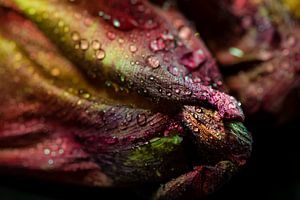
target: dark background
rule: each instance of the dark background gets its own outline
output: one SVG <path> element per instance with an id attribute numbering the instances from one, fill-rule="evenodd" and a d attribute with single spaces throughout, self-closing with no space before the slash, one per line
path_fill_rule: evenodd
<path id="1" fill-rule="evenodd" d="M 252 156 L 247 166 L 226 185 L 219 191 L 207 198 L 209 200 L 229 199 L 232 200 L 268 199 L 273 200 L 295 200 L 300 199 L 300 138 L 300 125 L 297 120 L 281 126 L 273 126 L 262 120 L 255 122 L 247 122 L 247 126 L 253 134 L 254 139 L 254 143 Z M 140 190 L 133 191 L 92 188 L 74 186 L 51 183 L 46 183 L 42 181 L 25 178 L 0 175 L 0 200 L 44 200 L 87 199 L 139 199 L 143 197 L 138 194 Z"/>
<path id="2" fill-rule="evenodd" d="M 233 178 L 231 182 L 226 185 L 219 191 L 208 198 L 208 200 L 229 199 L 233 200 L 267 199 L 279 199 L 292 200 L 300 199 L 300 174 L 299 137 L 300 131 L 296 129 L 300 126 L 297 121 L 292 122 L 286 125 L 270 128 L 270 125 L 258 126 L 255 124 L 267 124 L 262 121 L 253 123 L 247 125 L 253 128 L 249 130 L 253 133 L 255 143 L 252 156 L 246 168 Z M 105 190 L 97 188 L 90 188 L 42 182 L 37 180 L 31 180 L 27 178 L 21 178 L 1 175 L 0 178 L 0 200 L 13 200 L 17 199 L 28 200 L 52 200 L 75 199 L 140 199 L 142 196 L 138 196 L 139 190 L 134 191 L 122 190 L 113 190 L 109 189 Z"/>

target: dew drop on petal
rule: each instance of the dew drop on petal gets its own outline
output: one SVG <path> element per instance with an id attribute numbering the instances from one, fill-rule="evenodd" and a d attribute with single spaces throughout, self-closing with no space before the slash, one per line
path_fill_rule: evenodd
<path id="1" fill-rule="evenodd" d="M 59 149 L 58 153 L 61 154 L 65 153 L 64 152 L 64 149 Z"/>
<path id="2" fill-rule="evenodd" d="M 195 132 L 199 132 L 199 128 L 196 127 L 192 130 Z"/>
<path id="3" fill-rule="evenodd" d="M 80 42 L 80 48 L 83 50 L 87 50 L 89 48 L 89 44 L 88 40 L 84 39 L 83 38 Z"/>
<path id="4" fill-rule="evenodd" d="M 154 77 L 152 76 L 149 77 L 150 81 L 154 81 Z"/>
<path id="5" fill-rule="evenodd" d="M 129 50 L 130 48 L 130 52 L 135 53 L 138 49 L 135 45 L 131 44 L 133 45 L 130 45 Z"/>
<path id="6" fill-rule="evenodd" d="M 147 62 L 151 68 L 155 68 L 154 69 L 159 67 L 160 66 L 160 62 L 158 58 L 154 56 L 150 56 L 147 58 Z"/>
<path id="7" fill-rule="evenodd" d="M 120 26 L 120 21 L 116 19 L 114 19 L 113 22 L 113 26 L 117 28 L 121 27 Z"/>
<path id="8" fill-rule="evenodd" d="M 162 88 L 159 87 L 158 90 L 159 93 L 162 93 L 163 92 Z"/>
<path id="9" fill-rule="evenodd" d="M 191 90 L 187 90 L 186 92 L 185 90 L 185 95 L 190 96 L 192 95 L 192 91 Z"/>
<path id="10" fill-rule="evenodd" d="M 145 114 L 138 114 L 137 117 L 137 121 L 138 125 L 143 126 L 145 126 L 147 122 L 147 118 Z"/>
<path id="11" fill-rule="evenodd" d="M 96 59 L 101 60 L 103 60 L 105 58 L 106 54 L 104 50 L 100 49 L 96 51 L 95 54 Z"/>
<path id="12" fill-rule="evenodd" d="M 100 49 L 101 45 L 101 43 L 97 40 L 93 40 L 92 43 L 92 47 L 95 51 L 96 50 Z"/>
<path id="13" fill-rule="evenodd" d="M 49 165 L 53 165 L 54 164 L 54 160 L 53 159 L 49 159 L 48 162 Z"/>
<path id="14" fill-rule="evenodd" d="M 131 122 L 132 120 L 132 115 L 130 114 L 126 114 L 125 118 L 127 122 Z"/>
<path id="15" fill-rule="evenodd" d="M 115 33 L 114 33 L 110 31 L 108 33 L 107 31 L 107 36 L 110 40 L 114 40 L 116 37 Z"/>
<path id="16" fill-rule="evenodd" d="M 198 113 L 202 113 L 202 109 L 201 108 L 197 108 L 196 111 Z"/>
<path id="17" fill-rule="evenodd" d="M 230 47 L 229 49 L 229 53 L 234 56 L 240 58 L 244 56 L 244 52 L 240 49 L 235 47 Z"/>
<path id="18" fill-rule="evenodd" d="M 84 24 L 88 27 L 91 26 L 93 22 L 91 18 L 87 18 L 84 20 Z"/>
<path id="19" fill-rule="evenodd" d="M 71 35 L 71 37 L 73 41 L 79 41 L 80 40 L 80 36 L 78 32 L 74 31 L 76 32 L 72 32 Z"/>
<path id="20" fill-rule="evenodd" d="M 118 41 L 121 45 L 122 44 L 124 43 L 124 39 L 120 38 L 119 37 Z"/>
<path id="21" fill-rule="evenodd" d="M 180 37 L 178 38 L 184 39 L 188 39 L 190 38 L 192 34 L 192 30 L 188 27 L 186 26 L 182 26 L 179 30 L 178 36 Z"/>
<path id="22" fill-rule="evenodd" d="M 51 150 L 47 148 L 44 149 L 44 154 L 47 155 L 49 155 L 51 152 Z"/>
<path id="23" fill-rule="evenodd" d="M 74 48 L 77 49 L 81 48 L 80 47 L 80 45 L 79 44 L 75 44 Z"/>
<path id="24" fill-rule="evenodd" d="M 150 42 L 150 49 L 154 52 L 155 52 L 165 49 L 166 46 L 163 40 L 161 39 L 157 39 Z"/>
<path id="25" fill-rule="evenodd" d="M 51 70 L 51 75 L 56 77 L 60 75 L 60 70 L 57 68 L 55 68 Z"/>

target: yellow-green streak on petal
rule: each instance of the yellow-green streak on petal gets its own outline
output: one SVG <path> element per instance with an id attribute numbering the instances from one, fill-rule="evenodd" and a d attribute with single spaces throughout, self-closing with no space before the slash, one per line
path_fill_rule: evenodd
<path id="1" fill-rule="evenodd" d="M 75 104 L 77 102 L 81 102 L 81 105 L 77 104 L 77 107 L 83 106 L 83 104 L 87 105 L 88 103 L 86 99 L 78 97 L 71 93 L 55 86 L 51 80 L 47 79 L 40 74 L 40 70 L 38 66 L 28 58 L 15 42 L 8 40 L 0 35 L 0 70 L 0 76 L 2 71 L 8 75 L 12 75 L 15 77 L 19 77 L 24 83 L 22 91 L 25 92 L 38 94 L 41 96 L 49 95 L 54 96 L 62 102 L 67 102 Z M 96 110 L 107 108 L 106 105 L 102 104 L 95 104 L 87 109 Z M 8 59 L 12 57 L 14 59 Z"/>
<path id="2" fill-rule="evenodd" d="M 128 51 L 128 55 L 124 55 L 124 48 L 127 49 L 127 44 L 122 49 L 116 40 L 110 42 L 106 35 L 107 33 L 102 26 L 104 26 L 98 20 L 90 16 L 81 16 L 81 18 L 90 18 L 92 22 L 89 26 L 84 25 L 84 20 L 78 20 L 75 15 L 80 12 L 76 8 L 70 7 L 66 7 L 65 3 L 59 2 L 55 3 L 50 1 L 33 0 L 29 1 L 19 0 L 13 0 L 24 14 L 30 19 L 37 24 L 39 28 L 61 48 L 68 56 L 74 58 L 77 63 L 88 61 L 90 64 L 82 64 L 81 67 L 83 67 L 85 71 L 91 70 L 94 66 L 98 69 L 101 65 L 101 74 L 105 76 L 111 72 L 111 67 L 115 67 L 117 71 L 121 71 L 126 74 L 129 73 L 128 68 L 124 68 L 124 66 L 130 66 L 130 61 L 132 56 Z M 95 51 L 91 46 L 92 40 L 98 40 L 102 43 L 102 47 L 105 52 L 105 57 L 99 65 L 97 58 L 95 58 Z M 89 44 L 89 48 L 84 51 L 78 47 L 81 39 L 87 40 Z M 75 43 L 72 37 L 72 33 L 78 33 L 80 38 Z M 75 48 L 77 43 L 77 49 Z M 66 27 L 68 31 L 66 32 Z"/>
<path id="3" fill-rule="evenodd" d="M 130 166 L 134 165 L 143 166 L 148 163 L 152 163 L 161 162 L 164 157 L 173 152 L 179 147 L 182 142 L 183 138 L 177 135 L 175 136 L 169 137 L 157 138 L 151 139 L 149 143 L 137 148 L 129 155 L 128 159 L 125 163 L 125 165 Z"/>

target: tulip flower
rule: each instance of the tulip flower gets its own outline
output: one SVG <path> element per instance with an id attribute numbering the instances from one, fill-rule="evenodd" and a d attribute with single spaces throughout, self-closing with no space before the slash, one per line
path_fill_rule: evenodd
<path id="1" fill-rule="evenodd" d="M 2 93 L 0 108 L 0 166 L 12 169 L 41 174 L 46 178 L 64 182 L 101 187 L 136 187 L 142 184 L 156 184 L 158 189 L 152 196 L 156 199 L 179 199 L 193 197 L 202 197 L 213 192 L 222 185 L 239 169 L 244 166 L 251 152 L 252 139 L 250 134 L 243 125 L 244 116 L 239 102 L 225 92 L 221 76 L 214 59 L 202 41 L 189 24 L 173 7 L 159 8 L 146 1 L 134 0 L 71 0 L 67 1 L 47 0 L 0 0 L 0 88 Z"/>

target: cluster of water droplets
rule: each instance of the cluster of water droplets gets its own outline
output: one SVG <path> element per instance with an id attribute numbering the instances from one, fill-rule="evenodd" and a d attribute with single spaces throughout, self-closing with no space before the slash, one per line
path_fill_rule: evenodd
<path id="1" fill-rule="evenodd" d="M 98 60 L 102 60 L 105 58 L 106 54 L 105 49 L 104 51 L 101 47 L 102 45 L 100 41 L 98 40 L 94 40 L 90 41 L 87 39 L 81 38 L 80 34 L 76 31 L 72 32 L 71 35 L 72 40 L 75 44 L 75 49 L 80 49 L 83 51 L 87 51 L 91 47 L 94 52 L 94 57 Z"/>
<path id="2" fill-rule="evenodd" d="M 145 42 L 148 42 L 148 48 L 153 54 L 143 55 L 144 61 L 132 61 L 129 63 L 133 66 L 138 67 L 143 63 L 152 69 L 157 69 L 161 67 L 166 68 L 168 72 L 182 80 L 185 84 L 190 85 L 196 83 L 211 82 L 194 75 L 192 72 L 200 67 L 209 59 L 206 54 L 208 53 L 201 48 L 192 50 L 182 55 L 176 55 L 176 61 L 174 62 L 171 54 L 174 54 L 175 49 L 178 47 L 186 48 L 184 45 L 186 41 L 190 40 L 193 34 L 192 29 L 184 24 L 183 20 L 175 20 L 175 28 L 177 28 L 177 32 L 172 32 L 166 29 L 159 34 L 159 29 L 152 31 L 159 24 L 156 18 L 151 15 L 151 11 L 143 5 L 143 3 L 139 1 L 130 1 L 129 11 L 115 9 L 116 12 L 102 10 L 98 11 L 98 17 L 105 21 L 115 28 L 116 30 L 109 29 L 106 33 L 106 37 L 110 40 L 116 40 L 118 36 L 115 32 L 122 31 L 130 36 L 132 43 L 127 46 L 129 52 L 138 55 L 139 49 L 139 45 L 135 44 L 136 40 L 132 38 L 134 34 L 127 32 L 135 29 L 146 30 L 152 30 L 145 33 Z M 76 48 L 86 51 L 91 47 L 94 51 L 94 57 L 99 60 L 103 60 L 106 55 L 105 51 L 101 48 L 102 46 L 98 40 L 88 41 L 87 39 L 81 38 L 78 32 L 73 32 L 71 36 Z M 183 89 L 182 87 L 170 86 L 170 88 L 157 88 L 158 92 L 163 94 L 169 97 L 174 96 L 185 95 L 189 96 L 192 95 L 192 91 L 188 89 Z M 115 88 L 115 91 L 123 91 L 127 90 L 112 81 L 106 81 L 106 86 Z M 154 83 L 159 81 L 162 77 L 154 75 L 149 75 L 147 79 Z M 146 88 L 143 90 L 139 89 L 137 92 L 140 94 L 148 95 L 148 89 Z M 138 19 L 132 11 L 138 12 L 144 19 Z M 125 82 L 125 75 L 120 76 L 120 82 Z M 120 37 L 118 40 L 120 44 L 124 44 L 124 39 Z M 146 24 L 157 24 L 154 26 L 143 26 Z M 220 84 L 215 83 L 213 87 L 217 88 Z M 153 39 L 153 35 L 150 34 L 159 35 Z M 130 80 L 126 80 L 127 84 Z M 130 84 L 128 88 L 130 91 Z"/>

